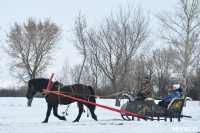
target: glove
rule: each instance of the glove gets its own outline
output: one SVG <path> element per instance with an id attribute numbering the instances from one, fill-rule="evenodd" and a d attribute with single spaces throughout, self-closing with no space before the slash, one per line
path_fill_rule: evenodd
<path id="1" fill-rule="evenodd" d="M 140 97 L 142 96 L 141 92 L 137 92 L 137 94 L 136 95 Z"/>

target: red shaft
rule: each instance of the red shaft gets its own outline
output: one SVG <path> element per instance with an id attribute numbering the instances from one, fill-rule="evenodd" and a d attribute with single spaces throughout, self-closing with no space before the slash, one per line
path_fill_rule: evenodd
<path id="1" fill-rule="evenodd" d="M 49 91 L 49 93 L 51 93 L 59 95 L 73 99 L 79 101 L 91 104 L 96 106 L 110 110 L 115 111 L 120 113 L 121 112 L 132 115 L 133 116 L 139 117 L 145 119 L 149 119 L 153 120 L 154 119 L 146 116 L 140 115 L 130 112 L 118 109 L 110 107 L 95 103 L 91 102 L 81 99 L 70 96 L 65 94 L 59 93 L 53 91 Z M 44 89 L 43 89 L 43 91 L 48 91 Z"/>
<path id="2" fill-rule="evenodd" d="M 46 89 L 47 90 L 49 90 L 50 84 L 54 75 L 54 74 L 53 72 L 48 83 L 48 85 Z"/>

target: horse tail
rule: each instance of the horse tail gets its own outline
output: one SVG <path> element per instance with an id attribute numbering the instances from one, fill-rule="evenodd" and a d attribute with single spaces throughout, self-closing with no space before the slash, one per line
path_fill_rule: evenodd
<path id="1" fill-rule="evenodd" d="M 96 103 L 96 100 L 94 95 L 95 95 L 94 89 L 90 86 L 88 86 L 88 87 L 90 91 L 90 95 L 93 95 L 89 97 L 89 101 L 95 103 Z M 96 107 L 95 105 L 89 104 L 88 106 L 94 111 Z"/>

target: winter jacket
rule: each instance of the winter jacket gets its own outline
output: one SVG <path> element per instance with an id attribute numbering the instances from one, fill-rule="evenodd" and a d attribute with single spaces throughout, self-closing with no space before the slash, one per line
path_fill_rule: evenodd
<path id="1" fill-rule="evenodd" d="M 175 97 L 176 98 L 182 98 L 183 94 L 183 92 L 179 92 L 181 93 L 177 93 Z"/>
<path id="2" fill-rule="evenodd" d="M 151 84 L 148 80 L 146 83 L 142 84 L 141 88 L 140 89 L 140 93 L 143 95 L 141 96 L 147 98 L 148 97 L 152 97 L 153 89 Z"/>
<path id="3" fill-rule="evenodd" d="M 176 90 L 173 90 L 171 94 L 170 94 L 168 99 L 165 100 L 165 102 L 170 102 L 175 98 L 181 98 L 183 96 L 183 92 L 179 93 L 176 93 Z"/>
<path id="4" fill-rule="evenodd" d="M 176 90 L 172 90 L 172 91 L 169 96 L 166 96 L 168 97 L 163 100 L 166 102 L 170 102 L 174 97 L 175 99 L 176 94 Z"/>

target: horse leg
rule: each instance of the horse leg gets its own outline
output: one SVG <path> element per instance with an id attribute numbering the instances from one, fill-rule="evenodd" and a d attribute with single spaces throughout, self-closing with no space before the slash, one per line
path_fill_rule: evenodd
<path id="1" fill-rule="evenodd" d="M 66 120 L 67 119 L 63 116 L 59 116 L 57 112 L 58 105 L 54 105 L 53 107 L 53 111 L 54 117 L 55 115 L 58 119 L 62 120 Z"/>
<path id="2" fill-rule="evenodd" d="M 97 117 L 94 112 L 94 110 L 92 110 L 89 108 L 90 111 L 93 119 L 97 121 Z"/>
<path id="3" fill-rule="evenodd" d="M 47 106 L 47 110 L 46 117 L 44 121 L 41 123 L 47 123 L 52 109 L 52 105 L 48 103 Z"/>
<path id="4" fill-rule="evenodd" d="M 94 108 L 93 110 L 90 105 L 86 104 L 85 104 L 88 109 L 90 110 L 92 118 L 97 121 L 97 117 L 94 112 Z"/>
<path id="5" fill-rule="evenodd" d="M 73 122 L 79 122 L 81 116 L 83 112 L 83 103 L 81 102 L 77 102 L 79 109 L 79 113 L 77 117 Z"/>

